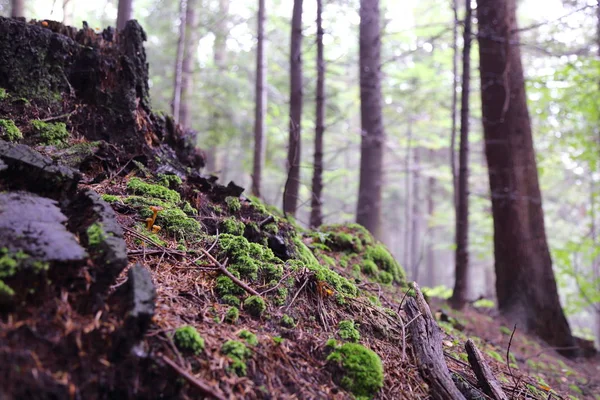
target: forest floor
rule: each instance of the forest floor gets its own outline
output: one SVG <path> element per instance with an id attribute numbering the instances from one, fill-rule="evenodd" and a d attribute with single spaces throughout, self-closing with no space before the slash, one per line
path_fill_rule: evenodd
<path id="1" fill-rule="evenodd" d="M 216 398 L 221 399 L 429 399 L 434 384 L 415 356 L 418 341 L 411 332 L 426 315 L 408 318 L 407 306 L 420 291 L 406 281 L 404 272 L 385 247 L 356 224 L 324 226 L 308 231 L 258 199 L 243 196 L 237 185 L 219 186 L 214 178 L 193 174 L 161 159 L 175 153 L 180 161 L 190 155 L 177 147 L 181 133 L 132 101 L 133 109 L 102 108 L 90 100 L 57 93 L 52 110 L 43 100 L 27 99 L 0 87 L 0 159 L 0 195 L 24 196 L 23 190 L 47 197 L 57 196 L 71 236 L 90 254 L 77 262 L 46 262 L 32 274 L 28 263 L 18 272 L 27 257 L 11 248 L 13 238 L 0 237 L 0 399 Z M 451 311 L 443 300 L 432 298 L 428 301 L 442 333 L 442 361 L 450 370 L 452 380 L 467 398 L 491 399 L 482 392 L 464 348 L 468 338 L 478 347 L 509 399 L 600 399 L 600 358 L 565 359 L 542 342 L 508 326 L 491 308 L 468 306 L 463 312 Z M 28 151 L 42 158 L 44 169 L 65 163 L 82 174 L 78 184 L 74 179 L 76 195 L 96 193 L 102 198 L 83 217 L 77 213 L 83 206 L 44 184 L 52 174 L 34 183 L 21 180 L 31 172 L 19 155 Z M 79 36 L 86 46 L 64 39 L 70 55 L 97 49 L 100 58 L 114 50 L 116 60 L 125 60 L 107 36 L 102 40 L 92 31 Z M 120 96 L 105 96 L 106 91 L 123 90 L 131 75 L 124 74 L 121 81 L 106 78 L 95 99 L 115 101 Z M 33 34 L 43 37 L 57 33 L 13 21 L 0 20 L 14 32 Z M 127 130 L 129 145 L 140 152 L 135 158 L 101 135 L 122 135 Z M 115 250 L 106 244 L 123 246 L 122 271 L 104 256 Z M 136 118 L 120 130 L 99 132 L 108 117 L 125 126 L 125 116 Z M 88 220 L 103 207 L 112 210 L 104 225 Z M 54 233 L 40 239 L 48 248 L 61 247 Z M 154 311 L 151 321 L 135 320 L 141 309 Z M 149 274 L 151 283 L 142 289 L 135 274 Z M 71 76 L 60 67 L 46 69 L 50 75 Z M 139 289 L 143 299 L 126 297 Z M 0 228 L 13 229 L 2 225 L 3 211 L 0 197 Z M 121 74 L 124 68 L 113 68 L 107 74 Z M 119 229 L 105 230 L 113 219 Z M 105 290 L 97 285 L 103 278 L 108 283 Z M 167 163 L 176 173 L 163 169 Z M 45 223 L 43 209 L 38 218 Z"/>

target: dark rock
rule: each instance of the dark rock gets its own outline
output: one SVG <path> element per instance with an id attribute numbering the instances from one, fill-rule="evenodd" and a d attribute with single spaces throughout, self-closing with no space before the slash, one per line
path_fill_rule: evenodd
<path id="1" fill-rule="evenodd" d="M 91 256 L 95 266 L 90 272 L 94 280 L 91 290 L 92 295 L 102 297 L 108 290 L 128 263 L 126 244 L 123 237 L 123 231 L 116 219 L 114 211 L 95 191 L 88 189 L 79 193 L 69 209 L 70 218 L 69 223 L 71 229 L 79 233 Z"/>
<path id="2" fill-rule="evenodd" d="M 278 235 L 273 235 L 268 238 L 268 246 L 273 252 L 273 254 L 282 260 L 285 261 L 291 258 L 292 254 L 285 241 L 284 238 Z"/>
<path id="3" fill-rule="evenodd" d="M 0 161 L 7 166 L 0 170 L 0 187 L 13 190 L 25 190 L 58 200 L 64 200 L 70 198 L 74 195 L 81 176 L 77 171 L 56 163 L 27 146 L 19 144 L 15 144 L 0 140 Z"/>
<path id="4" fill-rule="evenodd" d="M 141 265 L 137 264 L 128 271 L 128 281 L 115 292 L 113 301 L 125 302 L 126 306 L 125 315 L 126 313 L 125 322 L 121 329 L 114 334 L 114 346 L 112 360 L 120 360 L 126 357 L 133 348 L 142 338 L 150 325 L 155 309 L 156 292 L 150 272 Z"/>
<path id="5" fill-rule="evenodd" d="M 82 261 L 86 259 L 87 255 L 72 233 L 68 231 L 64 225 L 67 219 L 57 206 L 55 201 L 25 192 L 12 192 L 8 193 L 0 193 L 0 248 L 7 248 L 13 251 L 21 250 L 30 256 L 43 261 L 56 261 L 61 262 Z"/>

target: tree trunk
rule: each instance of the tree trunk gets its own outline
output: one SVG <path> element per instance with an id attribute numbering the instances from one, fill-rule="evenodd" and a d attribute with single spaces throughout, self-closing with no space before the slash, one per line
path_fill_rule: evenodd
<path id="1" fill-rule="evenodd" d="M 432 225 L 433 218 L 435 211 L 435 200 L 434 202 L 435 195 L 436 181 L 434 177 L 429 177 L 427 187 L 427 216 L 428 214 L 427 223 L 428 228 L 427 241 L 427 247 L 426 251 L 427 257 L 426 278 L 423 283 L 432 288 L 435 284 L 435 253 L 434 249 L 435 231 Z M 434 150 L 429 150 L 429 159 L 434 161 Z"/>
<path id="2" fill-rule="evenodd" d="M 459 164 L 457 194 L 456 219 L 455 281 L 453 294 L 449 301 L 452 307 L 460 310 L 466 305 L 469 282 L 468 234 L 469 230 L 469 167 L 468 163 L 469 149 L 469 119 L 470 71 L 471 30 L 472 20 L 472 10 L 470 0 L 467 0 L 464 26 L 463 39 L 464 44 L 462 60 L 463 65 L 462 72 L 462 81 L 461 102 Z"/>
<path id="3" fill-rule="evenodd" d="M 420 190 L 420 155 L 419 148 L 415 146 L 414 151 L 413 173 L 412 186 L 413 187 L 412 194 L 412 216 L 410 222 L 412 226 L 411 231 L 411 252 L 410 265 L 412 273 L 412 278 L 410 280 L 419 281 L 419 267 L 421 255 L 420 246 L 420 223 L 421 217 Z"/>
<path id="4" fill-rule="evenodd" d="M 376 237 L 380 238 L 381 200 L 382 196 L 383 176 L 382 168 L 383 160 L 385 135 L 382 118 L 382 104 L 380 62 L 381 41 L 380 32 L 380 19 L 379 0 L 360 0 L 360 41 L 359 45 L 360 61 L 361 134 L 361 156 L 359 189 L 357 209 L 357 222 L 365 227 Z"/>
<path id="5" fill-rule="evenodd" d="M 302 95 L 303 97 L 302 82 L 303 78 L 302 71 L 302 0 L 294 0 L 292 23 L 290 54 L 290 108 L 289 131 L 289 143 L 287 163 L 288 173 L 284 191 L 283 210 L 286 215 L 295 216 L 299 192 L 300 180 L 301 142 Z"/>
<path id="6" fill-rule="evenodd" d="M 407 144 L 405 158 L 405 196 L 404 209 L 405 213 L 404 218 L 404 242 L 403 246 L 404 250 L 404 261 L 403 263 L 406 270 L 412 273 L 411 262 L 412 258 L 411 253 L 412 248 L 410 244 L 411 242 L 410 237 L 411 239 L 412 226 L 411 222 L 412 202 L 412 186 L 411 181 L 412 176 L 411 172 L 412 168 L 412 162 L 411 158 L 412 150 L 412 120 L 409 115 L 407 134 Z"/>
<path id="7" fill-rule="evenodd" d="M 73 1 L 71 0 L 63 0 L 62 4 L 63 14 L 63 19 L 62 21 L 63 25 L 72 25 L 73 23 Z"/>
<path id="8" fill-rule="evenodd" d="M 536 334 L 566 355 L 576 355 L 575 341 L 561 307 L 546 238 L 543 212 L 529 115 L 527 105 L 516 18 L 516 0 L 478 0 L 477 15 L 479 26 L 479 46 L 483 127 L 491 193 L 494 224 L 494 243 L 497 299 L 500 311 L 526 331 Z"/>
<path id="9" fill-rule="evenodd" d="M 259 0 L 257 28 L 257 51 L 256 70 L 255 93 L 255 114 L 254 137 L 254 153 L 252 183 L 252 194 L 260 198 L 261 192 L 262 169 L 265 150 L 264 135 L 265 137 L 265 120 L 267 96 L 266 89 L 266 71 L 264 41 L 265 9 L 265 0 Z"/>
<path id="10" fill-rule="evenodd" d="M 18 17 L 24 17 L 24 12 L 25 0 L 12 0 L 11 17 L 15 18 Z"/>
<path id="11" fill-rule="evenodd" d="M 325 68 L 323 38 L 324 32 L 322 25 L 322 0 L 317 0 L 317 75 L 316 98 L 316 120 L 315 135 L 314 168 L 312 186 L 312 193 L 310 223 L 311 228 L 317 228 L 323 223 L 322 214 L 322 194 L 323 184 L 322 180 L 323 166 L 323 141 L 325 118 Z"/>
<path id="12" fill-rule="evenodd" d="M 126 24 L 129 20 L 133 19 L 133 9 L 132 4 L 133 0 L 118 0 L 117 30 L 120 31 L 124 29 Z"/>
<path id="13" fill-rule="evenodd" d="M 228 36 L 228 20 L 230 1 L 228 0 L 219 0 L 219 18 L 215 26 L 215 32 L 214 30 L 215 38 L 213 48 L 213 58 L 215 65 L 219 71 L 223 71 L 226 67 L 227 55 L 227 48 L 226 44 Z M 264 0 L 259 0 L 259 20 L 260 18 L 260 2 L 264 2 Z M 263 22 L 264 20 L 264 4 L 262 4 L 263 8 Z M 261 32 L 259 30 L 258 34 L 260 39 Z"/>
<path id="14" fill-rule="evenodd" d="M 600 60 L 600 0 L 597 0 L 596 15 L 597 30 L 596 35 L 597 55 Z M 596 317 L 596 344 L 597 348 L 600 348 L 600 305 L 595 305 L 594 309 Z M 600 261 L 597 256 L 594 260 L 593 267 L 595 282 L 600 282 Z M 592 203 L 593 215 L 593 219 L 592 223 L 595 229 L 595 202 Z M 600 150 L 600 130 L 598 130 L 597 137 L 597 144 Z M 594 245 L 597 246 L 597 234 L 594 228 Z M 596 195 L 595 184 L 594 185 L 594 189 L 592 193 L 592 199 L 594 199 Z M 590 178 L 594 184 L 594 174 L 591 174 Z M 600 286 L 595 289 L 600 290 Z"/>
<path id="15" fill-rule="evenodd" d="M 179 123 L 185 128 L 191 127 L 191 115 L 190 110 L 191 96 L 193 92 L 193 75 L 196 56 L 196 49 L 197 45 L 196 34 L 196 22 L 197 16 L 196 9 L 196 0 L 187 0 L 186 13 L 185 39 L 182 64 L 181 93 L 179 115 Z"/>
<path id="16" fill-rule="evenodd" d="M 456 160 L 456 152 L 457 100 L 458 76 L 458 27 L 459 23 L 458 18 L 458 0 L 452 0 L 453 22 L 453 64 L 452 75 L 453 79 L 452 84 L 452 95 L 451 118 L 451 131 L 450 154 L 450 163 L 452 178 L 453 200 L 454 209 L 457 207 L 457 183 Z"/>
<path id="17" fill-rule="evenodd" d="M 175 66 L 174 83 L 174 90 L 172 104 L 172 114 L 176 123 L 179 122 L 180 103 L 181 99 L 182 85 L 182 73 L 184 53 L 186 32 L 186 16 L 187 0 L 180 0 L 180 23 Z"/>

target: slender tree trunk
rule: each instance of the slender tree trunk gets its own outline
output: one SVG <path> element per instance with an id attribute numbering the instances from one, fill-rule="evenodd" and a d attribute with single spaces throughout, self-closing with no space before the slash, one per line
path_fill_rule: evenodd
<path id="1" fill-rule="evenodd" d="M 600 0 L 597 0 L 596 14 L 597 29 L 596 36 L 597 54 L 599 60 L 600 58 Z M 596 344 L 597 348 L 600 348 L 600 305 L 595 305 L 594 309 L 596 316 Z M 600 284 L 600 260 L 596 256 L 593 266 L 594 277 L 597 284 Z M 592 223 L 595 229 L 595 202 L 592 202 L 592 209 L 593 211 L 592 216 L 593 220 Z M 592 194 L 592 200 L 594 200 L 596 195 L 596 189 L 593 175 L 592 173 L 591 178 L 594 184 Z M 597 144 L 600 150 L 600 129 L 597 132 Z M 594 228 L 594 243 L 597 247 L 597 234 Z M 595 289 L 600 290 L 600 286 Z"/>
<path id="2" fill-rule="evenodd" d="M 486 158 L 488 166 L 494 224 L 494 243 L 497 299 L 500 311 L 523 330 L 537 335 L 566 355 L 572 356 L 577 354 L 574 339 L 560 303 L 545 232 L 544 218 L 529 115 L 527 105 L 516 18 L 516 0 L 478 0 L 477 15 L 479 26 L 479 44 L 482 108 Z"/>
<path id="3" fill-rule="evenodd" d="M 455 283 L 452 297 L 449 302 L 455 309 L 461 309 L 466 305 L 469 283 L 468 233 L 469 229 L 469 167 L 468 163 L 469 149 L 469 120 L 470 112 L 469 108 L 470 82 L 470 63 L 472 12 L 470 0 L 467 0 L 464 26 L 463 39 L 464 44 L 462 60 L 463 65 L 462 72 L 462 81 L 460 131 L 459 165 L 455 237 L 456 235 L 455 266 Z"/>
<path id="4" fill-rule="evenodd" d="M 181 93 L 179 115 L 179 122 L 183 127 L 187 128 L 191 127 L 191 114 L 190 112 L 191 98 L 193 91 L 193 75 L 196 57 L 196 50 L 197 46 L 196 33 L 197 23 L 196 0 L 187 0 L 185 23 L 185 32 L 184 53 L 182 62 Z"/>
<path id="5" fill-rule="evenodd" d="M 453 66 L 452 73 L 453 79 L 452 86 L 451 127 L 450 158 L 450 164 L 452 176 L 453 200 L 454 208 L 457 208 L 457 187 L 456 156 L 456 143 L 457 121 L 457 99 L 458 77 L 458 27 L 459 23 L 458 16 L 458 0 L 451 0 L 454 20 L 453 23 Z"/>
<path id="6" fill-rule="evenodd" d="M 180 7 L 179 11 L 180 17 L 179 35 L 178 40 L 176 58 L 174 80 L 174 90 L 172 102 L 172 114 L 176 122 L 179 122 L 180 105 L 182 88 L 182 74 L 184 53 L 186 37 L 186 16 L 187 0 L 180 0 Z"/>
<path id="7" fill-rule="evenodd" d="M 357 209 L 357 222 L 365 227 L 376 237 L 380 238 L 381 206 L 383 179 L 383 173 L 382 169 L 384 152 L 385 132 L 383 128 L 380 59 L 381 44 L 379 0 L 360 0 L 360 41 L 359 45 L 360 61 L 361 134 L 361 156 L 359 189 Z"/>
<path id="8" fill-rule="evenodd" d="M 322 25 L 322 0 L 317 0 L 317 75 L 316 98 L 316 122 L 315 133 L 314 168 L 312 186 L 312 193 L 310 223 L 311 227 L 316 228 L 320 226 L 323 222 L 322 215 L 322 194 L 323 184 L 322 180 L 323 166 L 323 141 L 325 118 L 325 68 L 323 38 L 324 32 Z"/>
<path id="9" fill-rule="evenodd" d="M 62 4 L 63 14 L 63 18 L 62 23 L 65 25 L 69 25 L 73 24 L 73 0 L 63 0 Z"/>
<path id="10" fill-rule="evenodd" d="M 302 0 L 294 0 L 292 23 L 290 54 L 290 108 L 289 131 L 289 142 L 287 163 L 288 169 L 288 176 L 285 185 L 283 203 L 283 210 L 286 215 L 295 216 L 299 192 L 300 183 L 301 139 L 302 99 L 303 94 L 302 85 L 303 81 L 302 64 Z"/>
<path id="11" fill-rule="evenodd" d="M 434 202 L 435 195 L 436 181 L 434 177 L 429 177 L 427 185 L 427 216 L 428 214 L 427 223 L 428 224 L 427 247 L 426 252 L 427 256 L 426 278 L 423 283 L 431 287 L 435 285 L 435 253 L 434 249 L 435 233 L 435 229 L 432 225 L 432 223 L 435 211 L 435 200 Z M 434 150 L 429 150 L 429 159 L 434 160 Z"/>
<path id="12" fill-rule="evenodd" d="M 12 0 L 11 15 L 11 17 L 15 18 L 18 17 L 22 17 L 26 16 L 24 14 L 25 0 Z"/>
<path id="13" fill-rule="evenodd" d="M 213 48 L 213 58 L 215 65 L 220 72 L 224 71 L 226 69 L 227 55 L 227 46 L 226 44 L 228 36 L 228 18 L 229 14 L 230 0 L 219 0 L 219 14 L 217 23 L 215 25 L 215 31 L 214 29 L 215 38 Z M 264 2 L 264 0 L 259 0 L 259 14 L 260 12 L 260 2 Z M 264 3 L 263 5 L 263 22 L 264 20 Z M 261 34 L 259 31 L 259 38 Z"/>
<path id="14" fill-rule="evenodd" d="M 118 0 L 117 30 L 124 30 L 126 24 L 129 20 L 133 19 L 133 3 L 132 5 L 133 0 Z"/>
<path id="15" fill-rule="evenodd" d="M 257 28 L 257 53 L 256 70 L 255 93 L 255 114 L 254 137 L 254 152 L 252 182 L 252 194 L 260 198 L 261 192 L 262 168 L 263 164 L 265 148 L 264 138 L 265 134 L 266 95 L 266 73 L 264 41 L 265 9 L 265 0 L 259 0 Z"/>
<path id="16" fill-rule="evenodd" d="M 405 200 L 404 209 L 405 213 L 404 218 L 404 267 L 412 274 L 412 267 L 411 263 L 412 257 L 411 252 L 412 248 L 410 244 L 411 243 L 412 227 L 411 221 L 412 203 L 413 198 L 412 193 L 412 175 L 411 171 L 413 167 L 412 164 L 412 120 L 409 115 L 407 134 L 407 145 L 405 157 Z"/>
<path id="17" fill-rule="evenodd" d="M 420 225 L 421 215 L 420 192 L 420 148 L 415 146 L 414 151 L 413 173 L 412 188 L 413 186 L 412 195 L 413 200 L 412 203 L 411 233 L 411 257 L 410 262 L 412 274 L 412 280 L 419 281 L 419 267 L 421 254 L 420 247 Z"/>

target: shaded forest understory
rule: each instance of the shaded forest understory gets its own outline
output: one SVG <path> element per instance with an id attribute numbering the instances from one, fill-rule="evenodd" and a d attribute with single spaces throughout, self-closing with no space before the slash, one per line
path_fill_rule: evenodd
<path id="1" fill-rule="evenodd" d="M 431 297 L 427 306 L 418 287 L 407 284 L 403 270 L 384 247 L 359 225 L 330 225 L 308 232 L 232 183 L 219 185 L 216 177 L 201 175 L 204 155 L 193 147 L 197 135 L 174 124 L 170 117 L 152 113 L 148 91 L 148 67 L 143 46 L 144 30 L 132 20 L 117 37 L 111 29 L 98 34 L 90 29 L 76 30 L 51 21 L 30 23 L 0 17 L 0 383 L 0 399 L 173 398 L 377 398 L 381 399 L 480 398 L 600 398 L 599 361 L 591 346 L 580 360 L 565 359 L 543 343 L 506 324 L 485 302 L 475 302 L 462 312 L 450 311 L 445 302 Z M 473 372 L 477 357 L 468 356 L 464 346 L 469 338 L 480 351 L 490 373 L 485 378 Z"/>

